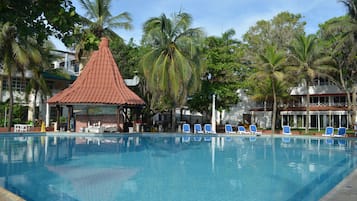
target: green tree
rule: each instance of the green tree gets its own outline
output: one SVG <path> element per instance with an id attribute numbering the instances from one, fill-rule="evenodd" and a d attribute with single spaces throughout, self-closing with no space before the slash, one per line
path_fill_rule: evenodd
<path id="1" fill-rule="evenodd" d="M 278 87 L 283 80 L 285 76 L 284 72 L 284 68 L 286 65 L 286 56 L 282 51 L 278 51 L 276 47 L 272 46 L 268 46 L 264 54 L 260 54 L 256 60 L 253 65 L 255 67 L 255 71 L 250 77 L 250 79 L 257 83 L 263 83 L 268 84 L 262 88 L 267 88 L 271 89 L 270 94 L 271 92 L 273 100 L 272 115 L 272 121 L 271 123 L 272 133 L 275 133 L 276 117 L 277 112 L 278 92 Z M 255 85 L 258 87 L 263 87 L 258 85 Z"/>
<path id="2" fill-rule="evenodd" d="M 8 21 L 17 28 L 18 38 L 24 38 L 31 37 L 37 40 L 37 44 L 42 44 L 51 35 L 62 40 L 66 44 L 68 45 L 73 43 L 72 35 L 75 30 L 75 24 L 79 22 L 79 16 L 76 14 L 74 6 L 72 4 L 71 0 L 35 0 L 37 1 L 29 0 L 1 0 L 0 5 L 0 23 L 4 24 Z"/>
<path id="3" fill-rule="evenodd" d="M 79 59 L 83 56 L 88 56 L 92 50 L 96 49 L 101 37 L 105 36 L 112 40 L 116 40 L 121 39 L 112 29 L 119 28 L 123 28 L 127 30 L 133 29 L 131 24 L 132 20 L 128 12 L 124 12 L 114 16 L 110 13 L 111 0 L 78 0 L 85 12 L 84 16 L 80 18 L 82 22 L 81 26 L 83 26 L 77 34 L 77 41 L 81 41 L 76 45 L 77 58 Z"/>
<path id="4" fill-rule="evenodd" d="M 16 27 L 8 23 L 4 23 L 6 24 L 0 25 L 0 58 L 4 68 L 7 73 L 8 83 L 9 97 L 9 106 L 8 131 L 12 130 L 11 129 L 12 123 L 13 109 L 14 101 L 12 85 L 12 80 L 16 73 L 21 73 L 23 74 L 26 68 L 31 62 L 38 63 L 41 61 L 41 56 L 38 50 L 34 48 L 34 41 L 30 38 L 24 41 L 19 40 L 17 31 Z"/>
<path id="5" fill-rule="evenodd" d="M 39 63 L 31 62 L 28 66 L 28 70 L 32 71 L 32 76 L 30 77 L 25 89 L 25 98 L 27 102 L 30 94 L 33 94 L 34 96 L 32 108 L 35 110 L 38 94 L 42 100 L 47 99 L 47 96 L 51 95 L 52 93 L 45 79 L 44 74 L 48 73 L 68 79 L 70 79 L 70 76 L 60 68 L 56 69 L 52 68 L 51 63 L 60 58 L 53 53 L 55 47 L 50 41 L 46 41 L 41 47 L 37 45 L 36 49 L 38 49 L 40 53 L 42 58 Z M 33 110 L 32 116 L 32 120 L 36 120 L 36 114 Z"/>
<path id="6" fill-rule="evenodd" d="M 148 50 L 142 58 L 140 63 L 146 80 L 146 85 L 148 90 L 151 95 L 151 108 L 156 111 L 172 109 L 174 115 L 175 114 L 175 108 L 180 107 L 185 105 L 187 101 L 187 97 L 195 92 L 200 88 L 201 78 L 205 68 L 201 58 L 201 51 L 200 47 L 202 43 L 203 31 L 199 28 L 190 28 L 192 21 L 192 17 L 187 13 L 180 12 L 174 14 L 172 19 L 168 18 L 163 14 L 159 17 L 152 18 L 145 22 L 144 27 L 144 34 L 142 42 L 144 46 Z M 176 124 L 176 117 L 173 115 L 171 127 L 174 129 Z"/>
<path id="7" fill-rule="evenodd" d="M 296 76 L 297 76 L 300 81 L 304 82 L 306 89 L 306 114 L 305 129 L 305 133 L 308 133 L 309 128 L 310 116 L 310 97 L 309 88 L 311 84 L 313 79 L 319 77 L 327 77 L 331 78 L 330 73 L 335 72 L 335 68 L 329 64 L 331 58 L 323 55 L 322 49 L 318 42 L 316 35 L 310 35 L 306 36 L 304 34 L 296 37 L 296 39 L 293 43 L 290 50 L 291 50 L 292 65 L 293 67 L 291 72 Z"/>
<path id="8" fill-rule="evenodd" d="M 205 58 L 207 66 L 206 74 L 202 82 L 202 86 L 200 91 L 194 94 L 188 102 L 190 109 L 208 114 L 213 114 L 210 112 L 210 106 L 212 102 L 212 94 L 216 94 L 216 108 L 220 111 L 227 109 L 229 109 L 232 104 L 236 104 L 239 100 L 237 93 L 237 90 L 242 80 L 241 77 L 244 66 L 240 64 L 240 60 L 243 54 L 242 52 L 241 43 L 237 40 L 233 38 L 235 31 L 231 29 L 223 33 L 221 37 L 210 36 L 205 39 Z"/>
<path id="9" fill-rule="evenodd" d="M 263 20 L 258 21 L 254 26 L 250 27 L 248 31 L 244 34 L 243 39 L 244 42 L 247 43 L 247 51 L 251 54 L 247 54 L 254 58 L 256 54 L 264 54 L 267 47 L 272 46 L 276 46 L 278 50 L 288 51 L 289 46 L 294 39 L 296 34 L 297 35 L 304 33 L 304 27 L 307 22 L 301 21 L 302 16 L 299 14 L 294 14 L 287 12 L 281 12 L 269 21 Z"/>

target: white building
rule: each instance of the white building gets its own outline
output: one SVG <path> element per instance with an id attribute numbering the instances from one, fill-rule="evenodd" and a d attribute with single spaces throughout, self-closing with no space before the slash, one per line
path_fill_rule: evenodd
<path id="1" fill-rule="evenodd" d="M 319 129 L 323 129 L 328 126 L 353 128 L 353 125 L 349 125 L 349 119 L 346 93 L 333 83 L 325 79 L 317 78 L 309 88 L 310 100 L 310 120 L 307 124 L 310 128 Z M 230 112 L 226 112 L 223 116 L 223 122 L 228 122 L 234 124 L 241 122 L 255 123 L 258 126 L 262 128 L 271 128 L 271 119 L 272 113 L 271 104 L 266 102 L 258 103 L 251 101 L 247 95 L 240 90 L 238 94 L 241 100 L 236 106 L 232 107 Z M 292 89 L 290 94 L 294 100 L 285 105 L 280 105 L 280 111 L 278 121 L 278 125 L 289 125 L 293 128 L 305 128 L 306 106 L 306 85 L 302 84 Z"/>

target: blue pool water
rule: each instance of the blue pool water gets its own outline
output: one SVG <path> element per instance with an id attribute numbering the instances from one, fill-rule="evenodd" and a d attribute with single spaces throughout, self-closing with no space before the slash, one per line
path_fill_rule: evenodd
<path id="1" fill-rule="evenodd" d="M 119 135 L 108 137 L 93 137 L 79 136 L 75 137 L 61 136 L 26 136 L 8 137 L 0 136 L 0 185 L 30 201 L 202 201 L 215 201 L 219 200 L 230 201 L 242 200 L 246 201 L 311 200 L 318 200 L 330 190 L 357 166 L 357 140 L 316 138 L 246 137 L 232 137 L 226 136 L 216 137 L 180 135 L 158 135 Z"/>

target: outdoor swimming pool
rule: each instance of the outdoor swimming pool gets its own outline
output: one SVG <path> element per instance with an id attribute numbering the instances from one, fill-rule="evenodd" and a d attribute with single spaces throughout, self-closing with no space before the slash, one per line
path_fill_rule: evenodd
<path id="1" fill-rule="evenodd" d="M 357 141 L 344 139 L 310 138 L 293 137 L 287 138 L 265 136 L 259 137 L 234 137 L 219 135 L 215 137 L 172 134 L 143 134 L 141 135 L 113 135 L 109 137 L 88 137 L 83 135 L 74 137 L 56 135 L 40 136 L 23 135 L 14 137 L 9 135 L 0 136 L 0 185 L 30 201 L 161 201 L 193 201 L 242 200 L 246 201 L 261 200 L 269 201 L 286 200 L 318 200 L 354 169 L 357 165 Z"/>

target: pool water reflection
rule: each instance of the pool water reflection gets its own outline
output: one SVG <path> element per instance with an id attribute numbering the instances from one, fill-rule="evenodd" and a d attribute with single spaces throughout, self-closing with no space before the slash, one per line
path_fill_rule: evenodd
<path id="1" fill-rule="evenodd" d="M 177 134 L 169 135 L 144 135 L 117 135 L 109 137 L 97 137 L 81 136 L 73 137 L 56 135 L 52 136 L 0 136 L 0 185 L 28 200 L 39 201 L 49 201 L 58 200 L 79 201 L 96 200 L 100 201 L 129 200 L 170 200 L 174 201 L 221 200 L 318 200 L 354 169 L 357 164 L 357 140 L 322 138 L 280 137 L 249 137 L 233 136 L 181 135 Z"/>

